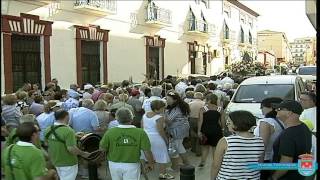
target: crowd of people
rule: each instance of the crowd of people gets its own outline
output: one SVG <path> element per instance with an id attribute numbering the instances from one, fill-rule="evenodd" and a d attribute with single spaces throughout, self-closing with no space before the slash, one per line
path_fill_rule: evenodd
<path id="1" fill-rule="evenodd" d="M 183 165 L 193 165 L 199 168 L 210 166 L 211 170 L 211 179 L 305 179 L 296 171 L 274 171 L 251 169 L 247 167 L 248 163 L 269 162 L 297 162 L 300 154 L 312 153 L 316 157 L 316 93 L 307 91 L 301 94 L 300 101 L 286 100 L 276 97 L 265 98 L 261 103 L 261 111 L 265 117 L 257 122 L 255 117 L 248 111 L 240 110 L 225 114 L 224 110 L 232 97 L 239 82 L 225 75 L 221 77 L 212 76 L 209 81 L 202 81 L 196 78 L 188 79 L 175 79 L 170 75 L 161 82 L 145 82 L 140 85 L 135 85 L 126 80 L 119 84 L 111 83 L 97 87 L 87 83 L 81 88 L 76 84 L 71 84 L 69 90 L 60 88 L 57 79 L 53 79 L 42 91 L 36 83 L 32 85 L 27 83 L 15 93 L 3 96 L 1 104 L 1 134 L 2 166 L 5 178 L 14 180 L 27 179 L 50 179 L 75 180 L 77 176 L 88 178 L 88 168 L 85 159 L 92 155 L 78 147 L 77 139 L 88 133 L 98 134 L 101 138 L 99 146 L 105 156 L 111 177 L 115 180 L 135 180 L 140 179 L 140 174 L 154 169 L 154 164 L 158 163 L 160 179 L 175 179 L 170 170 L 176 171 Z M 188 149 L 199 158 L 199 162 L 191 162 L 187 153 Z M 208 158 L 212 158 L 212 164 L 207 164 Z"/>

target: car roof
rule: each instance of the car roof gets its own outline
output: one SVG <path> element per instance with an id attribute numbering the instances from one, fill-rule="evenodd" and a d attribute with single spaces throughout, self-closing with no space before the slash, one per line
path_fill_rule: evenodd
<path id="1" fill-rule="evenodd" d="M 252 77 L 244 80 L 240 85 L 244 85 L 259 84 L 294 84 L 297 77 L 298 79 L 299 77 L 295 75 L 271 75 L 269 76 L 262 76 Z"/>
<path id="2" fill-rule="evenodd" d="M 303 66 L 298 68 L 306 68 L 313 67 L 317 67 L 312 65 L 310 66 Z"/>

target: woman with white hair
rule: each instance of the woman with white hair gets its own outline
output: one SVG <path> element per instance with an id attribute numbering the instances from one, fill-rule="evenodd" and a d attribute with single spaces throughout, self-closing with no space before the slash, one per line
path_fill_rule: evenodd
<path id="1" fill-rule="evenodd" d="M 223 86 L 223 90 L 226 94 L 227 102 L 228 100 L 229 102 L 232 97 L 234 93 L 233 88 L 232 90 L 233 84 L 229 83 L 225 83 Z"/>
<path id="2" fill-rule="evenodd" d="M 161 86 L 154 86 L 156 87 L 152 87 L 151 90 L 151 97 L 147 99 L 144 100 L 142 107 L 144 109 L 145 113 L 152 111 L 151 106 L 151 102 L 154 100 L 161 100 L 162 88 Z"/>
<path id="3" fill-rule="evenodd" d="M 119 102 L 116 103 L 111 106 L 110 109 L 118 109 L 122 107 L 125 107 L 131 110 L 133 114 L 134 112 L 134 110 L 132 106 L 128 104 L 127 103 L 127 102 L 129 98 L 129 96 L 127 94 L 123 93 L 121 94 L 119 94 L 118 99 L 119 97 Z"/>
<path id="4" fill-rule="evenodd" d="M 44 139 L 44 133 L 47 128 L 52 125 L 53 125 L 55 120 L 54 115 L 54 111 L 58 110 L 60 105 L 61 104 L 57 104 L 57 102 L 52 100 L 45 104 L 44 107 L 44 112 L 40 114 L 40 115 L 36 117 L 36 119 L 39 125 L 40 130 L 40 139 L 43 143 Z"/>

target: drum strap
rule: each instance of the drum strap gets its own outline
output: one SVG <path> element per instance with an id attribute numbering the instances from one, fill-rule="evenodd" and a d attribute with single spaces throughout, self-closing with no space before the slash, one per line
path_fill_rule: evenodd
<path id="1" fill-rule="evenodd" d="M 56 126 L 52 125 L 49 132 L 47 133 L 45 137 L 46 137 L 47 140 L 52 133 L 58 141 L 64 144 L 65 144 L 65 141 L 61 138 L 60 138 L 56 132 L 56 128 L 57 129 L 61 127 L 63 127 L 66 125 L 58 125 Z"/>
<path id="2" fill-rule="evenodd" d="M 8 163 L 10 170 L 11 175 L 13 180 L 15 180 L 15 176 L 13 171 L 14 171 L 12 162 L 11 161 L 12 156 L 11 158 L 11 156 L 14 145 L 15 144 L 11 144 L 11 147 L 10 145 L 8 152 L 9 150 L 8 155 Z"/>

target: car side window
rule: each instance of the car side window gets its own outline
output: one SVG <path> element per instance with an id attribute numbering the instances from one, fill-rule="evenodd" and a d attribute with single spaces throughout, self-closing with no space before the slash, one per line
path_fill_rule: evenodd
<path id="1" fill-rule="evenodd" d="M 299 77 L 296 81 L 297 87 L 297 98 L 299 98 L 301 93 L 305 91 L 305 86 L 303 82 Z"/>
<path id="2" fill-rule="evenodd" d="M 301 92 L 304 92 L 306 89 L 305 83 L 303 82 L 301 78 L 299 78 L 298 81 L 298 83 L 300 87 Z"/>
<path id="3" fill-rule="evenodd" d="M 298 81 L 298 79 L 296 79 L 295 83 L 296 95 L 296 99 L 298 99 L 300 97 L 301 91 L 300 85 Z"/>

